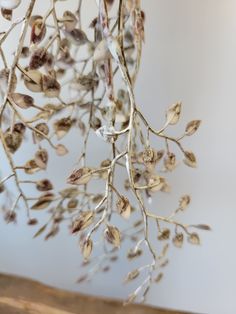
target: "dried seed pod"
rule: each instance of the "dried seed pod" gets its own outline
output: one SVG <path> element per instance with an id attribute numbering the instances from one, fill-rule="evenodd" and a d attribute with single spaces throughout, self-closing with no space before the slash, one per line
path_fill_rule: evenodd
<path id="1" fill-rule="evenodd" d="M 36 129 L 42 133 L 46 136 L 49 134 L 49 128 L 46 123 L 40 123 L 36 125 L 35 128 Z M 40 134 L 34 131 L 33 136 L 34 140 L 36 141 L 40 141 L 44 139 L 43 135 Z"/>
<path id="2" fill-rule="evenodd" d="M 151 175 L 149 178 L 148 182 L 148 186 L 150 186 L 149 191 L 155 193 L 153 192 L 157 192 L 159 191 L 163 188 L 165 183 L 165 179 L 164 178 L 157 175 Z"/>
<path id="3" fill-rule="evenodd" d="M 173 244 L 178 248 L 181 248 L 183 244 L 184 238 L 184 237 L 183 233 L 176 233 L 175 237 L 172 239 Z"/>
<path id="4" fill-rule="evenodd" d="M 131 211 L 131 206 L 128 199 L 126 197 L 122 196 L 117 200 L 116 206 L 117 208 L 117 210 L 122 217 L 126 219 L 128 219 L 130 217 Z"/>
<path id="5" fill-rule="evenodd" d="M 30 159 L 32 160 L 27 161 L 25 165 L 24 164 L 24 169 L 26 174 L 33 174 L 38 171 L 40 170 L 40 169 L 34 159 Z"/>
<path id="6" fill-rule="evenodd" d="M 96 73 L 90 73 L 86 75 L 82 75 L 77 78 L 76 82 L 76 86 L 79 90 L 83 91 L 82 90 L 88 91 L 94 89 L 96 89 L 98 85 L 99 81 L 98 77 Z"/>
<path id="7" fill-rule="evenodd" d="M 182 104 L 181 103 L 177 103 L 173 105 L 168 109 L 166 116 L 166 120 L 168 121 L 168 124 L 172 125 L 177 124 L 180 118 L 181 112 L 181 108 Z"/>
<path id="8" fill-rule="evenodd" d="M 142 255 L 143 251 L 140 249 L 132 250 L 132 249 L 128 251 L 127 258 L 131 260 Z"/>
<path id="9" fill-rule="evenodd" d="M 79 191 L 78 188 L 74 187 L 69 187 L 71 188 L 67 188 L 60 191 L 59 194 L 64 198 L 74 198 L 78 196 L 79 195 Z"/>
<path id="10" fill-rule="evenodd" d="M 28 225 L 33 226 L 37 224 L 38 224 L 38 220 L 35 218 L 30 218 L 27 223 Z"/>
<path id="11" fill-rule="evenodd" d="M 1 13 L 4 18 L 9 21 L 13 20 L 12 19 L 13 11 L 10 9 L 11 10 L 7 9 L 1 8 Z"/>
<path id="12" fill-rule="evenodd" d="M 154 280 L 156 282 L 154 283 L 159 283 L 163 277 L 163 273 L 159 273 Z"/>
<path id="13" fill-rule="evenodd" d="M 124 278 L 124 283 L 127 283 L 135 279 L 139 276 L 140 272 L 138 269 L 136 269 L 128 273 L 125 279 Z"/>
<path id="14" fill-rule="evenodd" d="M 46 169 L 48 161 L 48 153 L 45 149 L 41 149 L 36 152 L 35 157 L 34 159 L 37 165 L 40 169 Z"/>
<path id="15" fill-rule="evenodd" d="M 191 197 L 188 195 L 184 195 L 180 198 L 179 203 L 179 209 L 183 210 L 187 208 L 191 201 Z"/>
<path id="16" fill-rule="evenodd" d="M 48 240 L 48 239 L 53 237 L 58 234 L 59 230 L 59 228 L 58 224 L 53 224 L 53 225 L 50 231 L 48 232 L 50 233 L 47 233 L 44 239 L 45 241 Z"/>
<path id="17" fill-rule="evenodd" d="M 48 53 L 47 52 L 44 48 L 38 48 L 38 49 L 34 51 L 30 59 L 29 66 L 30 69 L 32 70 L 36 70 L 43 66 L 47 61 L 49 57 Z"/>
<path id="18" fill-rule="evenodd" d="M 33 97 L 30 96 L 25 94 L 17 93 L 13 93 L 9 95 L 11 96 L 10 97 L 17 106 L 23 109 L 27 109 L 33 106 L 34 106 L 34 101 Z"/>
<path id="19" fill-rule="evenodd" d="M 170 230 L 166 228 L 164 229 L 160 232 L 159 231 L 158 240 L 168 240 L 170 236 Z"/>
<path id="20" fill-rule="evenodd" d="M 58 140 L 62 139 L 69 131 L 71 127 L 73 122 L 70 117 L 66 117 L 56 121 L 53 126 Z"/>
<path id="21" fill-rule="evenodd" d="M 24 76 L 24 83 L 27 88 L 32 92 L 36 93 L 38 92 L 42 92 L 42 73 L 36 70 L 28 70 L 27 73 L 28 74 Z"/>
<path id="22" fill-rule="evenodd" d="M 43 75 L 42 78 L 42 89 L 46 97 L 53 98 L 55 97 L 59 97 L 60 93 L 61 87 L 58 81 L 53 77 L 49 75 Z"/>
<path id="23" fill-rule="evenodd" d="M 75 209 L 76 208 L 78 204 L 78 200 L 75 198 L 73 198 L 69 200 L 67 204 L 67 208 L 71 209 Z"/>
<path id="24" fill-rule="evenodd" d="M 93 223 L 94 219 L 94 212 L 92 211 L 84 211 L 82 212 L 81 212 L 79 217 L 73 222 L 72 231 L 72 233 L 75 233 L 83 230 L 90 226 Z"/>
<path id="25" fill-rule="evenodd" d="M 0 90 L 4 93 L 6 92 L 8 87 L 8 83 L 10 71 L 11 70 L 7 68 L 4 68 L 4 69 L 0 71 Z M 17 77 L 15 73 L 13 73 L 12 79 L 11 81 L 10 92 L 14 92 L 15 88 L 16 90 L 17 81 Z"/>
<path id="26" fill-rule="evenodd" d="M 81 46 L 87 43 L 88 43 L 88 39 L 86 34 L 82 30 L 75 28 L 73 30 L 69 31 L 65 31 L 65 34 L 68 39 L 75 45 Z"/>
<path id="27" fill-rule="evenodd" d="M 67 154 L 69 152 L 67 148 L 62 144 L 58 144 L 56 147 L 56 152 L 58 156 L 63 156 Z"/>
<path id="28" fill-rule="evenodd" d="M 93 169 L 86 167 L 83 168 L 77 169 L 73 171 L 71 175 L 68 177 L 67 182 L 67 183 L 75 185 L 83 185 L 88 183 L 92 177 L 91 171 Z"/>
<path id="29" fill-rule="evenodd" d="M 195 168 L 197 167 L 197 162 L 196 157 L 193 152 L 189 151 L 185 151 L 184 153 L 185 159 L 183 160 L 186 165 L 190 167 Z"/>
<path id="30" fill-rule="evenodd" d="M 69 32 L 73 30 L 74 29 L 75 29 L 77 23 L 77 19 L 75 15 L 70 11 L 65 11 L 63 14 L 63 24 L 66 30 L 67 31 Z"/>
<path id="31" fill-rule="evenodd" d="M 43 179 L 36 182 L 36 189 L 43 192 L 46 191 L 52 190 L 53 188 L 53 186 L 50 180 L 46 179 Z"/>
<path id="32" fill-rule="evenodd" d="M 44 194 L 39 197 L 38 201 L 36 201 L 31 208 L 33 210 L 41 210 L 47 208 L 51 203 L 54 199 L 54 194 L 49 192 Z"/>
<path id="33" fill-rule="evenodd" d="M 16 131 L 14 131 L 12 132 L 8 131 L 4 133 L 4 139 L 7 147 L 12 154 L 13 154 L 18 150 L 22 143 L 23 139 L 23 135 L 20 133 Z"/>
<path id="34" fill-rule="evenodd" d="M 16 220 L 17 216 L 15 211 L 9 210 L 8 212 L 7 210 L 4 216 L 4 220 L 8 223 L 12 223 L 10 222 L 16 223 Z"/>
<path id="35" fill-rule="evenodd" d="M 121 237 L 120 232 L 118 228 L 114 226 L 108 225 L 104 232 L 105 237 L 107 241 L 113 245 L 114 247 L 118 247 L 119 249 L 121 241 Z"/>
<path id="36" fill-rule="evenodd" d="M 25 46 L 22 48 L 22 49 L 20 57 L 23 58 L 28 58 L 30 54 L 30 50 L 29 47 Z"/>
<path id="37" fill-rule="evenodd" d="M 92 240 L 89 238 L 87 239 L 86 240 L 82 242 L 81 246 L 81 250 L 84 258 L 84 260 L 88 260 L 92 252 L 93 244 Z"/>
<path id="38" fill-rule="evenodd" d="M 20 5 L 21 1 L 22 0 L 0 0 L 0 7 L 4 9 L 12 10 L 17 8 Z"/>
<path id="39" fill-rule="evenodd" d="M 201 120 L 194 120 L 190 122 L 189 122 L 186 127 L 185 132 L 186 135 L 189 136 L 193 135 L 198 129 L 201 123 Z"/>
<path id="40" fill-rule="evenodd" d="M 194 232 L 195 233 L 193 233 L 188 236 L 188 239 L 189 243 L 196 245 L 199 245 L 200 243 L 200 239 L 198 234 Z"/>
<path id="41" fill-rule="evenodd" d="M 46 34 L 46 27 L 44 23 L 42 18 L 36 18 L 32 25 L 31 36 L 31 43 L 36 44 L 40 43 L 44 38 Z"/>
<path id="42" fill-rule="evenodd" d="M 107 46 L 106 39 L 104 39 L 100 41 L 96 47 L 93 54 L 93 60 L 96 62 L 100 62 L 109 59 L 111 56 L 110 52 Z"/>
<path id="43" fill-rule="evenodd" d="M 172 153 L 168 152 L 167 155 L 168 156 L 164 158 L 164 163 L 165 169 L 169 171 L 173 171 L 176 167 L 177 165 L 176 161 L 176 157 L 174 153 Z"/>

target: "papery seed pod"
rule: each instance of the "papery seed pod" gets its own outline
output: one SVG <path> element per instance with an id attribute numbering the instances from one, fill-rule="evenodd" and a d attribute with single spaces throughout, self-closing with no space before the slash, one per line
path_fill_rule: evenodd
<path id="1" fill-rule="evenodd" d="M 36 93 L 38 92 L 42 92 L 42 73 L 36 70 L 28 70 L 27 73 L 27 77 L 25 74 L 24 79 L 24 83 L 27 88 L 32 92 Z"/>
<path id="2" fill-rule="evenodd" d="M 12 154 L 13 154 L 18 150 L 22 143 L 23 139 L 23 138 L 22 134 L 16 131 L 11 132 L 9 131 L 4 133 L 4 139 L 7 147 Z"/>
<path id="3" fill-rule="evenodd" d="M 143 162 L 146 163 L 155 162 L 156 160 L 156 151 L 152 148 L 149 147 L 145 149 L 142 154 Z"/>
<path id="4" fill-rule="evenodd" d="M 53 189 L 53 186 L 50 180 L 46 179 L 43 179 L 36 182 L 36 189 L 40 191 L 48 191 Z"/>
<path id="5" fill-rule="evenodd" d="M 60 93 L 61 87 L 58 81 L 53 77 L 49 75 L 43 75 L 42 78 L 42 89 L 46 97 L 53 98 L 55 97 L 59 97 Z"/>
<path id="6" fill-rule="evenodd" d="M 4 220 L 8 223 L 16 223 L 16 220 L 17 216 L 15 211 L 9 210 L 8 212 L 7 210 L 4 216 Z"/>
<path id="7" fill-rule="evenodd" d="M 173 244 L 178 248 L 181 248 L 183 244 L 184 238 L 184 237 L 183 233 L 176 233 L 175 237 L 172 239 Z"/>
<path id="8" fill-rule="evenodd" d="M 159 231 L 158 240 L 168 240 L 170 236 L 170 230 L 166 228 L 164 229 L 160 232 Z"/>
<path id="9" fill-rule="evenodd" d="M 44 38 L 46 34 L 46 27 L 44 23 L 43 24 L 43 19 L 39 18 L 33 22 L 31 33 L 31 43 L 36 44 L 40 43 Z"/>
<path id="10" fill-rule="evenodd" d="M 48 55 L 47 51 L 43 48 L 38 48 L 38 49 L 34 51 L 30 59 L 29 64 L 29 68 L 32 70 L 36 70 L 43 66 L 47 61 L 48 59 Z"/>
<path id="11" fill-rule="evenodd" d="M 121 239 L 121 237 L 120 232 L 118 228 L 114 226 L 108 225 L 104 232 L 105 238 L 105 239 L 115 247 L 120 247 Z"/>
<path id="12" fill-rule="evenodd" d="M 2 15 L 6 20 L 11 21 L 12 19 L 13 11 L 8 9 L 1 8 L 1 13 Z"/>
<path id="13" fill-rule="evenodd" d="M 34 101 L 33 97 L 30 96 L 25 94 L 17 93 L 13 93 L 9 95 L 11 96 L 10 97 L 17 106 L 23 109 L 27 109 L 33 106 L 34 106 Z"/>
<path id="14" fill-rule="evenodd" d="M 76 29 L 74 29 L 70 31 L 65 31 L 65 34 L 68 39 L 75 45 L 81 46 L 87 43 L 88 43 L 88 39 L 86 33 L 79 29 L 74 28 Z"/>
<path id="15" fill-rule="evenodd" d="M 46 136 L 49 134 L 49 128 L 46 123 L 40 123 L 36 125 L 35 128 L 36 129 L 42 133 Z M 36 142 L 39 141 L 43 140 L 44 139 L 43 135 L 40 134 L 34 131 L 33 136 L 33 137 Z"/>
<path id="16" fill-rule="evenodd" d="M 163 187 L 165 183 L 165 179 L 164 178 L 157 175 L 151 175 L 149 178 L 148 182 L 148 186 L 150 186 L 149 191 L 155 193 L 153 192 L 157 192 L 160 191 Z"/>
<path id="17" fill-rule="evenodd" d="M 81 246 L 81 250 L 84 258 L 86 260 L 88 260 L 92 252 L 93 244 L 92 240 L 89 238 L 87 239 L 86 240 L 82 242 Z"/>
<path id="18" fill-rule="evenodd" d="M 69 32 L 73 30 L 74 29 L 75 29 L 77 23 L 77 19 L 75 15 L 70 11 L 65 11 L 63 14 L 63 24 L 66 30 L 67 31 Z"/>
<path id="19" fill-rule="evenodd" d="M 163 277 L 163 273 L 159 273 L 154 280 L 156 282 L 154 283 L 159 283 Z"/>
<path id="20" fill-rule="evenodd" d="M 194 232 L 195 233 L 190 234 L 188 237 L 188 242 L 195 245 L 199 245 L 200 243 L 200 239 L 198 234 Z"/>
<path id="21" fill-rule="evenodd" d="M 110 52 L 107 46 L 106 40 L 104 39 L 97 44 L 97 45 L 94 51 L 93 56 L 93 60 L 96 62 L 100 62 L 109 59 L 111 56 Z"/>
<path id="22" fill-rule="evenodd" d="M 83 168 L 77 169 L 73 171 L 71 175 L 68 177 L 67 182 L 67 183 L 77 185 L 83 185 L 88 183 L 92 177 L 91 171 L 93 169 L 86 167 Z"/>
<path id="23" fill-rule="evenodd" d="M 67 204 L 67 208 L 71 209 L 75 209 L 77 206 L 79 202 L 78 201 L 76 198 L 73 198 L 69 200 Z"/>
<path id="24" fill-rule="evenodd" d="M 124 283 L 127 283 L 135 279 L 139 276 L 140 272 L 138 269 L 136 269 L 128 273 L 125 279 L 124 278 Z"/>
<path id="25" fill-rule="evenodd" d="M 25 46 L 22 48 L 22 49 L 20 57 L 23 58 L 28 58 L 30 53 L 30 51 L 29 47 Z"/>
<path id="26" fill-rule="evenodd" d="M 195 168 L 197 167 L 197 162 L 196 157 L 193 152 L 189 151 L 185 151 L 184 153 L 185 159 L 183 160 L 186 165 L 190 167 Z"/>
<path id="27" fill-rule="evenodd" d="M 168 156 L 164 158 L 164 165 L 166 169 L 166 170 L 171 171 L 172 171 L 176 168 L 177 164 L 176 161 L 176 157 L 174 153 L 172 153 L 168 152 L 167 155 Z"/>
<path id="28" fill-rule="evenodd" d="M 78 196 L 79 195 L 79 191 L 77 187 L 69 187 L 71 188 L 67 188 L 60 191 L 59 194 L 64 198 L 74 198 Z"/>
<path id="29" fill-rule="evenodd" d="M 48 161 L 48 154 L 47 150 L 43 149 L 41 149 L 36 152 L 35 157 L 34 159 L 37 165 L 40 169 L 46 169 Z"/>
<path id="30" fill-rule="evenodd" d="M 119 197 L 119 198 L 116 203 L 117 210 L 122 217 L 126 219 L 128 219 L 130 217 L 131 211 L 131 206 L 128 199 L 126 197 L 123 196 Z"/>
<path id="31" fill-rule="evenodd" d="M 83 91 L 82 90 L 88 91 L 94 89 L 96 89 L 98 85 L 99 81 L 98 77 L 96 73 L 90 73 L 86 75 L 81 75 L 77 78 L 76 82 L 76 86 L 79 90 Z"/>
<path id="32" fill-rule="evenodd" d="M 21 134 L 22 135 L 24 135 L 26 129 L 25 125 L 21 122 L 18 122 L 14 124 L 13 128 L 13 132 L 17 132 Z"/>
<path id="33" fill-rule="evenodd" d="M 141 249 L 131 250 L 133 249 L 129 250 L 127 254 L 127 258 L 131 260 L 142 255 L 143 251 Z"/>
<path id="34" fill-rule="evenodd" d="M 34 174 L 34 173 L 39 171 L 40 169 L 34 159 L 30 159 L 32 160 L 27 161 L 24 166 L 24 170 L 26 174 Z"/>
<path id="35" fill-rule="evenodd" d="M 0 7 L 6 9 L 11 10 L 15 9 L 20 5 L 21 1 L 22 0 L 0 0 Z"/>
<path id="36" fill-rule="evenodd" d="M 94 219 L 94 212 L 92 211 L 85 211 L 81 212 L 79 217 L 78 218 L 74 220 L 72 228 L 72 233 L 75 233 L 83 230 L 90 226 L 93 223 Z"/>
<path id="37" fill-rule="evenodd" d="M 53 224 L 53 225 L 50 231 L 48 232 L 50 233 L 47 233 L 44 239 L 45 241 L 49 239 L 50 238 L 54 237 L 58 234 L 59 230 L 59 225 L 57 224 Z"/>
<path id="38" fill-rule="evenodd" d="M 71 127 L 73 122 L 70 117 L 66 117 L 56 121 L 53 126 L 58 140 L 62 139 L 69 131 Z"/>
<path id="39" fill-rule="evenodd" d="M 30 218 L 27 223 L 28 225 L 33 226 L 37 224 L 38 224 L 38 220 L 35 218 Z"/>
<path id="40" fill-rule="evenodd" d="M 69 151 L 68 150 L 63 144 L 58 144 L 56 147 L 56 152 L 58 156 L 64 156 L 64 155 L 68 154 Z"/>
<path id="41" fill-rule="evenodd" d="M 180 118 L 181 112 L 181 108 L 182 104 L 181 103 L 177 103 L 173 105 L 168 109 L 166 116 L 166 120 L 168 121 L 168 124 L 172 125 L 177 124 Z"/>
<path id="42" fill-rule="evenodd" d="M 188 195 L 184 195 L 180 198 L 179 203 L 179 208 L 182 210 L 186 209 L 190 203 L 191 201 L 191 197 Z"/>
<path id="43" fill-rule="evenodd" d="M 8 86 L 8 82 L 10 71 L 9 69 L 2 69 L 4 70 L 0 70 L 0 91 L 3 91 L 1 92 L 6 93 Z M 11 83 L 10 92 L 14 92 L 15 88 L 16 90 L 17 81 L 17 77 L 15 73 L 14 72 L 12 78 Z"/>
<path id="44" fill-rule="evenodd" d="M 194 134 L 198 129 L 201 123 L 201 120 L 192 120 L 194 121 L 190 121 L 187 125 L 185 131 L 185 135 L 190 136 Z"/>
<path id="45" fill-rule="evenodd" d="M 38 199 L 38 201 L 32 205 L 31 209 L 34 210 L 41 210 L 47 208 L 51 203 L 54 199 L 54 194 L 49 192 L 46 193 L 41 195 Z"/>

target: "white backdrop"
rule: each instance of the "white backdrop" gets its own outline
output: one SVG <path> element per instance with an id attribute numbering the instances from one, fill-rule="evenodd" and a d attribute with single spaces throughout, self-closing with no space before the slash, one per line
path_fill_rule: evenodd
<path id="1" fill-rule="evenodd" d="M 213 231 L 209 233 L 202 233 L 202 245 L 196 248 L 187 244 L 181 252 L 174 248 L 170 250 L 170 265 L 166 268 L 164 280 L 152 289 L 148 299 L 149 304 L 193 311 L 200 313 L 225 314 L 236 314 L 236 293 L 235 282 L 236 278 L 235 227 L 236 223 L 235 190 L 236 167 L 235 162 L 236 145 L 235 141 L 236 127 L 235 120 L 236 108 L 236 0 L 145 0 L 143 4 L 147 19 L 146 26 L 146 41 L 140 73 L 136 88 L 137 99 L 150 121 L 155 125 L 161 122 L 165 109 L 174 102 L 182 100 L 184 107 L 183 125 L 191 119 L 199 118 L 204 121 L 198 134 L 186 142 L 186 146 L 194 150 L 198 156 L 199 164 L 197 171 L 181 166 L 174 174 L 171 181 L 174 187 L 173 195 L 179 195 L 185 192 L 191 193 L 193 201 L 189 210 L 183 218 L 187 221 L 211 224 Z M 5 225 L 0 219 L 0 271 L 27 276 L 58 287 L 117 298 L 127 296 L 128 289 L 119 284 L 127 265 L 125 260 L 121 261 L 106 278 L 100 275 L 91 283 L 78 286 L 74 283 L 79 274 L 80 254 L 77 243 L 69 237 L 66 230 L 54 239 L 46 243 L 41 239 L 32 240 L 32 229 L 25 227 L 23 216 L 17 226 Z M 59 180 L 67 175 L 67 171 L 56 166 L 55 175 Z M 93 0 L 87 13 L 93 17 Z M 5 161 L 1 155 L 1 165 Z M 96 152 L 101 153 L 97 145 Z"/>

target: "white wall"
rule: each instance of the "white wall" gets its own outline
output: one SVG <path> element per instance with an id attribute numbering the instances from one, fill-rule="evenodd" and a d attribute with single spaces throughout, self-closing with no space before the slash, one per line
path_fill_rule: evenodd
<path id="1" fill-rule="evenodd" d="M 147 16 L 146 31 L 146 38 L 141 69 L 136 88 L 137 100 L 153 125 L 160 124 L 166 107 L 177 100 L 182 100 L 184 107 L 183 127 L 187 121 L 196 118 L 202 119 L 203 123 L 198 135 L 185 142 L 186 146 L 194 150 L 198 156 L 199 164 L 197 171 L 181 166 L 170 180 L 173 185 L 173 199 L 185 192 L 191 193 L 194 202 L 182 218 L 187 221 L 211 224 L 213 231 L 209 233 L 202 233 L 202 245 L 196 248 L 187 244 L 181 252 L 173 247 L 170 251 L 170 265 L 166 268 L 164 280 L 158 285 L 152 288 L 148 301 L 150 304 L 193 311 L 200 313 L 223 314 L 236 314 L 235 285 L 236 276 L 235 229 L 236 220 L 235 207 L 235 180 L 236 174 L 235 159 L 236 147 L 235 140 L 236 128 L 235 121 L 236 109 L 236 0 L 149 0 L 142 3 Z M 64 231 L 57 238 L 45 243 L 40 239 L 32 240 L 32 230 L 25 227 L 23 215 L 17 226 L 6 225 L 0 220 L 0 271 L 28 276 L 58 287 L 99 295 L 122 297 L 128 294 L 128 288 L 124 288 L 119 283 L 123 277 L 123 273 L 127 265 L 125 260 L 121 261 L 106 278 L 101 274 L 92 282 L 78 287 L 74 282 L 81 272 L 79 267 L 80 255 L 77 243 Z M 54 172 L 58 179 L 63 178 L 66 173 L 60 172 Z M 95 149 L 99 154 L 99 145 Z M 3 159 L 1 154 L 1 164 Z"/>

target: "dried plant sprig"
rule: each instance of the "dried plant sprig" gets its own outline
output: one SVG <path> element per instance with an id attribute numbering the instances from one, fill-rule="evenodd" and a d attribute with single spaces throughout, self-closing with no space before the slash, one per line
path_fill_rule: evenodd
<path id="1" fill-rule="evenodd" d="M 189 195 L 182 195 L 176 208 L 170 215 L 160 215 L 151 211 L 147 206 L 154 193 L 169 192 L 170 188 L 164 173 L 173 171 L 178 165 L 177 156 L 172 150 L 172 144 L 176 145 L 183 157 L 183 162 L 190 167 L 196 167 L 197 159 L 193 152 L 185 148 L 182 141 L 185 137 L 192 136 L 199 128 L 201 120 L 194 120 L 189 122 L 180 136 L 174 137 L 167 135 L 168 128 L 178 123 L 182 112 L 182 105 L 179 101 L 167 110 L 164 126 L 159 129 L 152 127 L 135 101 L 134 86 L 140 66 L 144 36 L 145 15 L 140 6 L 140 0 L 97 0 L 98 14 L 89 25 L 94 34 L 92 39 L 81 26 L 81 15 L 85 2 L 79 1 L 77 11 L 57 12 L 57 0 L 52 0 L 48 9 L 42 17 L 34 12 L 35 0 L 30 0 L 24 18 L 14 20 L 16 8 L 22 4 L 20 0 L 0 0 L 0 5 L 3 18 L 9 20 L 9 28 L 5 31 L 0 30 L 0 55 L 3 67 L 0 71 L 0 90 L 2 97 L 0 112 L 0 133 L 1 143 L 10 167 L 10 173 L 0 180 L 0 193 L 4 196 L 2 208 L 6 222 L 15 222 L 17 218 L 16 210 L 23 200 L 23 205 L 27 212 L 28 225 L 36 225 L 39 221 L 31 215 L 37 211 L 49 208 L 49 220 L 35 233 L 34 238 L 44 234 L 45 241 L 59 233 L 61 223 L 68 221 L 72 233 L 79 236 L 81 251 L 84 258 L 83 266 L 92 266 L 77 282 L 89 280 L 99 271 L 107 272 L 110 268 L 110 264 L 118 260 L 118 250 L 124 241 L 134 242 L 133 246 L 127 253 L 127 259 L 132 260 L 144 254 L 150 254 L 150 262 L 129 272 L 123 282 L 141 280 L 137 288 L 130 295 L 126 303 L 136 300 L 144 301 L 152 283 L 160 281 L 163 276 L 161 269 L 168 264 L 167 253 L 170 243 L 181 248 L 186 237 L 190 244 L 200 244 L 200 237 L 193 229 L 210 230 L 209 226 L 202 224 L 183 224 L 175 217 L 187 208 L 191 200 Z M 43 173 L 47 169 L 49 158 L 53 158 L 54 153 L 62 157 L 70 152 L 61 141 L 74 128 L 78 128 L 84 140 L 83 147 L 77 161 L 78 166 L 67 178 L 67 187 L 59 192 L 54 189 L 53 178 L 34 179 L 34 173 Z M 101 161 L 92 166 L 87 165 L 88 140 L 92 132 L 108 144 L 107 159 Z M 18 24 L 23 24 L 18 44 L 11 64 L 6 56 L 4 47 L 10 35 Z M 21 151 L 26 136 L 31 138 L 36 148 L 35 153 L 22 165 L 16 165 L 14 155 Z M 105 189 L 97 192 L 90 189 L 90 183 L 96 179 L 104 181 Z M 150 133 L 163 141 L 163 149 L 157 150 L 150 144 Z M 149 225 L 153 220 L 156 224 L 157 230 L 158 252 L 152 238 Z M 125 191 L 116 183 L 118 168 L 126 173 L 124 184 Z M 128 221 L 129 227 L 123 230 L 114 218 L 116 214 Z M 27 195 L 26 183 L 34 186 L 40 194 L 35 197 Z M 18 194 L 12 195 L 7 187 L 9 181 L 14 180 Z M 104 253 L 94 257 L 97 245 L 104 249 Z M 38 93 L 45 105 L 38 105 L 34 98 Z M 88 52 L 86 58 L 80 51 L 80 47 L 87 47 Z M 18 81 L 24 82 L 24 90 L 18 90 Z M 133 222 L 132 218 L 134 210 L 139 217 L 138 221 Z M 22 179 L 22 171 L 33 179 Z M 132 193 L 136 201 L 129 200 Z"/>

